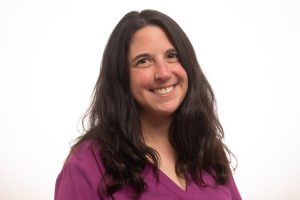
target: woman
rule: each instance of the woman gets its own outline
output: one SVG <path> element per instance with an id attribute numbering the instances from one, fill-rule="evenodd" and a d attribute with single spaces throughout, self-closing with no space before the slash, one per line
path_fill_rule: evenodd
<path id="1" fill-rule="evenodd" d="M 101 199 L 139 199 L 143 200 L 154 199 L 200 199 L 237 200 L 241 199 L 232 176 L 228 156 L 232 155 L 222 141 L 223 131 L 216 114 L 214 94 L 199 66 L 192 46 L 188 38 L 173 19 L 157 11 L 145 10 L 141 12 L 131 12 L 125 15 L 114 29 L 109 39 L 103 55 L 100 75 L 96 84 L 92 103 L 86 117 L 89 122 L 89 127 L 73 147 L 57 179 L 55 195 L 55 200 L 82 199 L 86 200 Z"/>

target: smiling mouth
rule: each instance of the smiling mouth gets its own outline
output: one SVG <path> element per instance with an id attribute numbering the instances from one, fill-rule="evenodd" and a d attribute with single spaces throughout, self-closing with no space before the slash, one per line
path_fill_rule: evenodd
<path id="1" fill-rule="evenodd" d="M 170 94 L 173 90 L 176 85 L 177 84 L 163 88 L 152 89 L 151 91 L 162 96 Z"/>

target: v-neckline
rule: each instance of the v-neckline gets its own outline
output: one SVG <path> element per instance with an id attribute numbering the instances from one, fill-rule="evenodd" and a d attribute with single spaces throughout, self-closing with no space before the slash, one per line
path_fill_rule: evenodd
<path id="1" fill-rule="evenodd" d="M 163 185 L 169 190 L 173 193 L 177 195 L 178 196 L 185 196 L 188 194 L 189 188 L 188 190 L 189 183 L 188 179 L 186 179 L 186 183 L 185 190 L 183 189 L 168 176 L 162 171 L 159 169 L 158 168 L 159 178 L 159 182 Z"/>

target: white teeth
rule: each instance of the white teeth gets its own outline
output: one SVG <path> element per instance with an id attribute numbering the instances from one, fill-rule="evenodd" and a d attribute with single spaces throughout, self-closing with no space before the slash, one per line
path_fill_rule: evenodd
<path id="1" fill-rule="evenodd" d="M 154 90 L 156 94 L 157 93 L 161 95 L 165 95 L 171 93 L 174 87 L 175 86 L 171 86 L 169 87 L 160 89 L 156 89 Z"/>

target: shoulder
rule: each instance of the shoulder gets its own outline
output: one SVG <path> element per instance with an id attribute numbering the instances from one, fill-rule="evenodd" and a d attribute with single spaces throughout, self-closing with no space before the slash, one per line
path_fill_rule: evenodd
<path id="1" fill-rule="evenodd" d="M 236 185 L 234 178 L 232 174 L 230 175 L 228 181 L 223 185 L 217 185 L 216 186 L 214 178 L 208 173 L 206 171 L 203 175 L 204 182 L 206 183 L 208 187 L 206 187 L 207 190 L 209 195 L 218 195 L 218 198 L 214 198 L 217 199 L 223 199 L 240 200 L 242 199 L 240 195 L 239 191 Z"/>
<path id="2" fill-rule="evenodd" d="M 242 199 L 238 189 L 235 182 L 233 175 L 231 175 L 227 184 L 227 186 L 230 190 L 232 197 L 235 200 L 240 200 Z"/>
<path id="3" fill-rule="evenodd" d="M 74 148 L 68 157 L 64 164 L 63 168 L 58 176 L 56 181 L 55 192 L 55 200 L 68 199 L 94 199 L 97 195 L 98 185 L 103 175 L 103 166 L 100 157 L 100 147 L 95 142 L 91 141 L 85 141 Z"/>
<path id="4" fill-rule="evenodd" d="M 102 168 L 102 163 L 100 157 L 100 145 L 95 142 L 96 141 L 89 140 L 82 143 L 75 147 L 68 157 L 65 163 L 65 166 L 72 165 L 70 166 L 77 165 L 83 165 L 83 167 L 96 167 L 100 169 Z"/>

